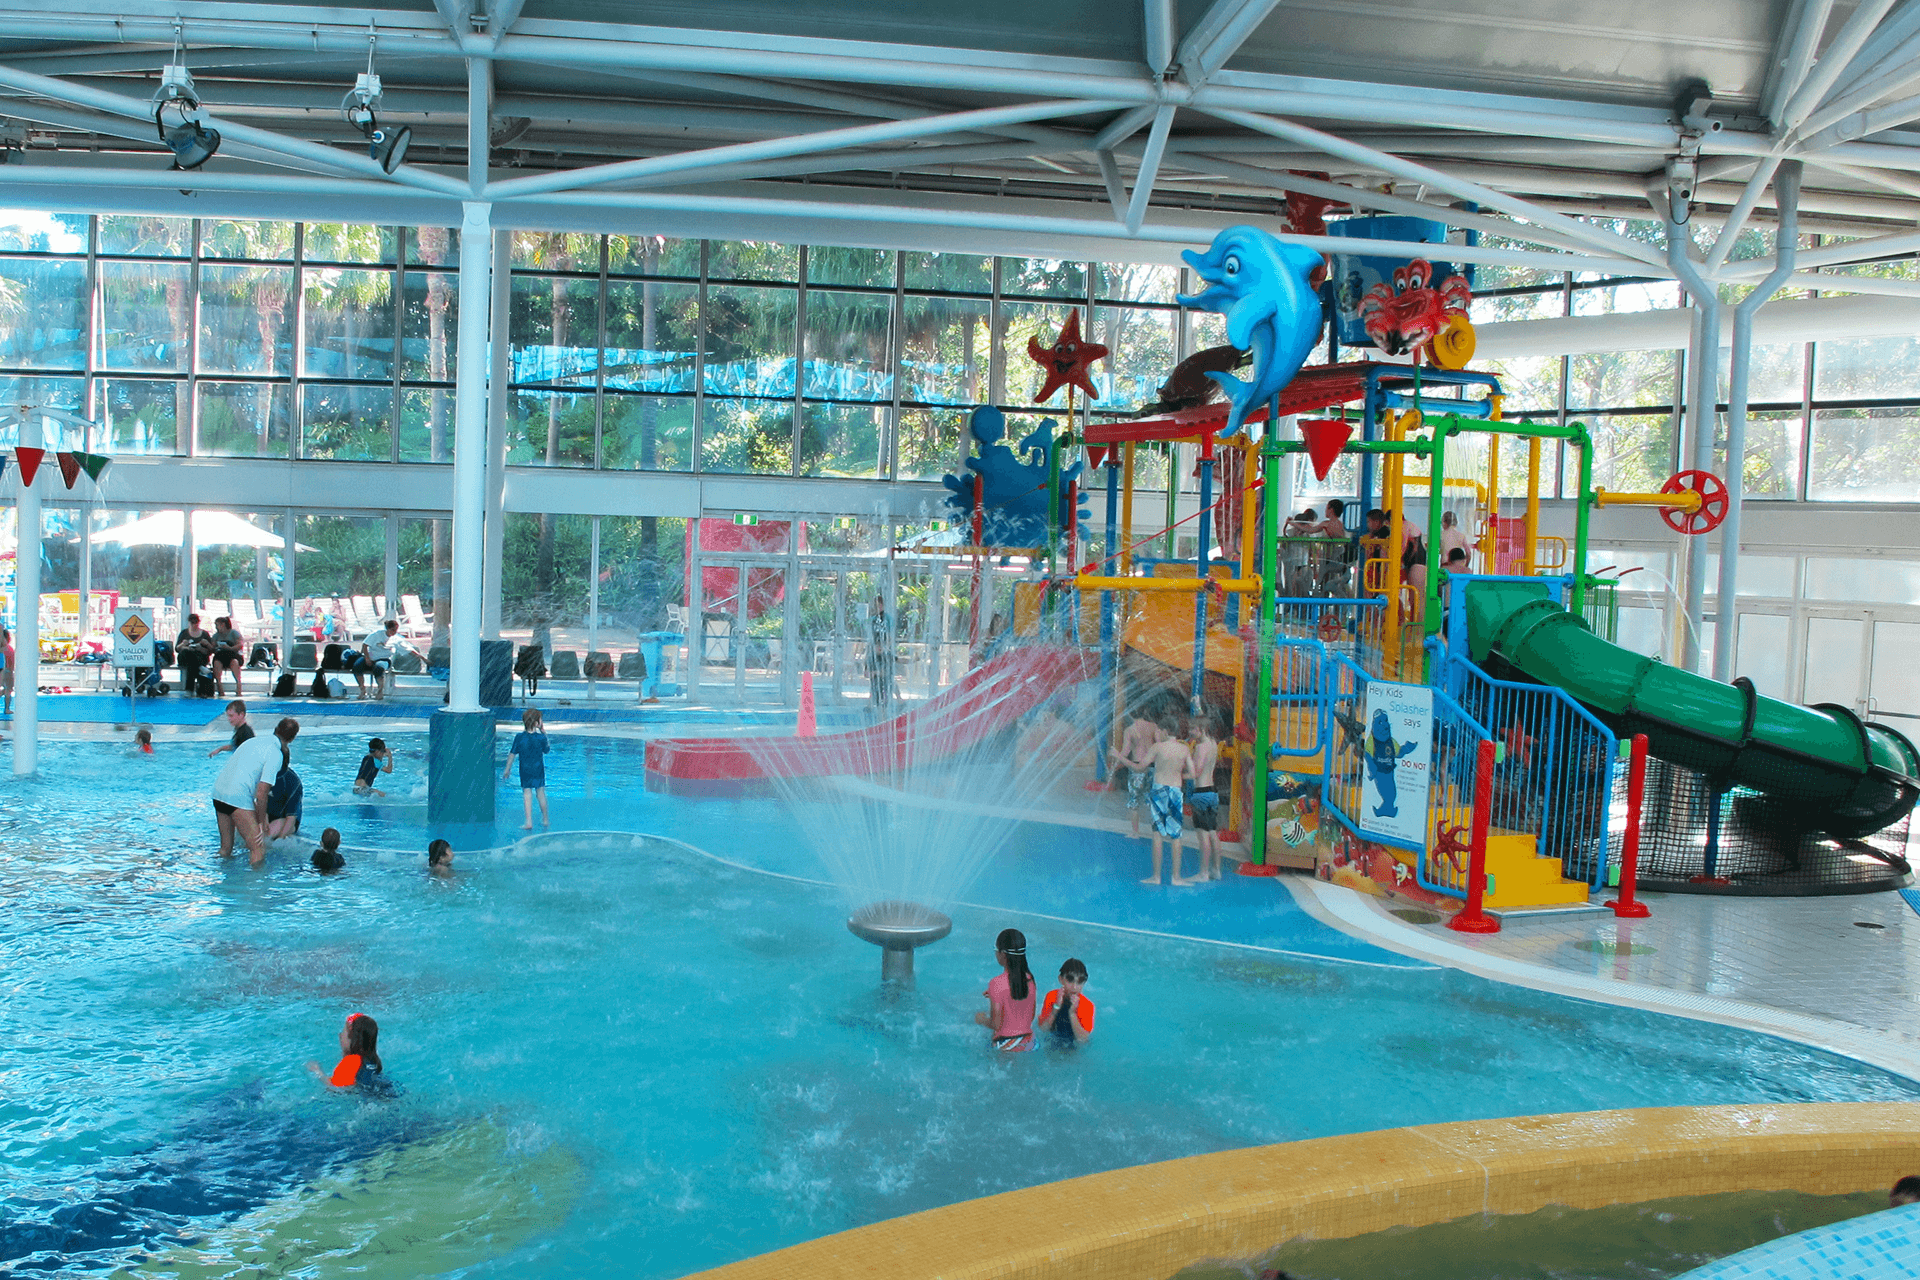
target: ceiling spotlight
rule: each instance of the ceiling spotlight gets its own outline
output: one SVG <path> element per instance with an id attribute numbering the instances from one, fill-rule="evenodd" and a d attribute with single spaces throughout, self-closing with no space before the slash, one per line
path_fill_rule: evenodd
<path id="1" fill-rule="evenodd" d="M 411 128 L 405 127 L 395 128 L 381 125 L 377 117 L 377 108 L 381 101 L 382 89 L 380 77 L 372 72 L 373 42 L 370 36 L 369 70 L 357 76 L 355 86 L 342 101 L 341 108 L 348 123 L 361 132 L 367 141 L 369 157 L 381 165 L 384 172 L 390 175 L 402 164 L 411 140 Z"/>
<path id="2" fill-rule="evenodd" d="M 153 98 L 153 115 L 158 138 L 174 155 L 173 168 L 177 170 L 197 169 L 218 151 L 221 140 L 219 133 L 202 125 L 194 116 L 201 104 L 189 71 L 176 61 L 162 69 L 160 86 Z M 169 111 L 175 116 L 173 123 L 168 122 Z"/>

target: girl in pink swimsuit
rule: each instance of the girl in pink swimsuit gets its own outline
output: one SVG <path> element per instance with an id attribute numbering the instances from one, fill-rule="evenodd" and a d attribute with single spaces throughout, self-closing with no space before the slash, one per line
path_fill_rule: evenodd
<path id="1" fill-rule="evenodd" d="M 1023 1051 L 1033 1047 L 1032 1027 L 1036 1000 L 1035 984 L 1026 959 L 1027 940 L 1018 929 L 1005 929 L 997 936 L 995 958 L 1004 971 L 991 980 L 984 993 L 990 1004 L 989 1011 L 975 1014 L 975 1022 L 990 1029 L 993 1048 L 1000 1051 Z"/>

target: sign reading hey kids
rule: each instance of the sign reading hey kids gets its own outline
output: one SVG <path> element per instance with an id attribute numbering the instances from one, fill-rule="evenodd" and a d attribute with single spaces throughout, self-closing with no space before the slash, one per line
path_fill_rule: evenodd
<path id="1" fill-rule="evenodd" d="M 1365 732 L 1361 739 L 1363 773 L 1359 825 L 1364 832 L 1418 846 L 1424 845 L 1431 769 L 1432 694 L 1430 687 L 1375 680 L 1368 683 L 1365 701 Z"/>

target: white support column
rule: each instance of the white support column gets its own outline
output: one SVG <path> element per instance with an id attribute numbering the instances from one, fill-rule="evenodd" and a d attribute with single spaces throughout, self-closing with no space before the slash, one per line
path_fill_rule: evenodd
<path id="1" fill-rule="evenodd" d="M 399 591 L 399 541 L 400 529 L 399 516 L 389 510 L 385 520 L 385 548 L 383 582 L 384 602 L 383 618 L 400 616 Z"/>
<path id="2" fill-rule="evenodd" d="M 1735 308 L 1730 369 L 1727 462 L 1724 478 L 1728 492 L 1728 510 L 1720 530 L 1720 557 L 1717 592 L 1717 621 L 1712 656 L 1712 675 L 1717 681 L 1730 682 L 1735 676 L 1738 570 L 1743 499 L 1743 466 L 1754 315 L 1794 272 L 1798 234 L 1797 208 L 1801 175 L 1801 162 L 1789 161 L 1781 165 L 1774 182 L 1779 213 L 1774 270 Z"/>
<path id="3" fill-rule="evenodd" d="M 281 589 L 281 665 L 283 670 L 290 668 L 299 620 L 295 608 L 296 591 L 297 519 L 294 509 L 289 506 L 283 514 L 284 523 L 282 548 L 283 570 Z"/>
<path id="4" fill-rule="evenodd" d="M 15 679 L 13 723 L 14 774 L 24 778 L 36 774 L 38 737 L 37 696 L 39 649 L 40 558 L 43 529 L 40 498 L 37 489 L 21 480 L 17 499 Z M 30 409 L 19 415 L 19 445 L 30 449 L 44 446 L 43 421 L 39 413 Z"/>
<path id="5" fill-rule="evenodd" d="M 490 352 L 490 372 L 487 409 L 487 461 L 482 616 L 482 635 L 488 639 L 499 640 L 503 612 L 504 504 L 506 436 L 511 376 L 510 361 L 511 231 L 496 228 L 493 240 L 493 256 L 496 267 L 492 281 L 492 314 Z"/>
<path id="6" fill-rule="evenodd" d="M 478 670 L 483 584 L 485 494 L 487 332 L 490 312 L 491 206 L 484 201 L 465 202 L 460 251 L 454 461 L 452 624 L 450 635 L 450 711 L 480 711 Z"/>
<path id="7" fill-rule="evenodd" d="M 1682 467 L 1712 473 L 1716 432 L 1721 308 L 1717 287 L 1703 278 L 1690 254 L 1691 236 L 1687 226 L 1668 222 L 1668 260 L 1698 312 L 1698 323 L 1693 327 L 1688 348 L 1685 400 L 1685 427 L 1679 456 Z M 1704 624 L 1704 591 L 1706 575 L 1707 543 L 1702 535 L 1685 536 L 1682 591 L 1683 619 L 1677 641 L 1675 666 L 1687 671 L 1697 671 L 1700 661 L 1700 634 Z M 1574 572 L 1586 573 L 1586 565 L 1575 565 Z"/>

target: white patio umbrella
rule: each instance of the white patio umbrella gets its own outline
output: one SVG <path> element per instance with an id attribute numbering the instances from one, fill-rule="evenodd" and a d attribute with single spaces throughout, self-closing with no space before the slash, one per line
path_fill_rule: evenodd
<path id="1" fill-rule="evenodd" d="M 248 546 L 272 550 L 284 549 L 284 541 L 280 535 L 262 529 L 232 513 L 218 510 L 195 510 L 193 514 L 193 536 L 195 546 Z M 183 513 L 177 510 L 161 512 L 93 536 L 93 543 L 116 543 L 127 546 L 181 546 L 183 531 Z M 313 551 L 317 548 L 296 543 L 297 551 Z"/>

